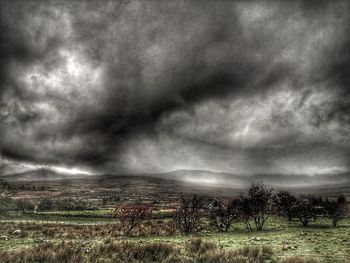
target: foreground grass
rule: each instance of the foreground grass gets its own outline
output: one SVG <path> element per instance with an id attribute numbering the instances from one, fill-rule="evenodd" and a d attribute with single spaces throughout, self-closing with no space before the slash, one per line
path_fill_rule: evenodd
<path id="1" fill-rule="evenodd" d="M 189 242 L 194 237 L 185 237 L 171 233 L 169 227 L 164 220 L 150 223 L 146 223 L 133 233 L 137 236 L 126 238 L 122 237 L 117 224 L 111 224 L 103 225 L 104 221 L 96 221 L 96 225 L 71 225 L 65 220 L 58 223 L 34 223 L 20 224 L 15 222 L 3 224 L 1 231 L 0 248 L 1 258 L 4 259 L 6 255 L 11 259 L 11 254 L 18 257 L 37 250 L 36 246 L 42 246 L 50 244 L 48 250 L 57 251 L 61 243 L 72 242 L 71 246 L 81 250 L 81 261 L 58 261 L 60 262 L 138 262 L 138 257 L 133 255 L 138 251 L 131 252 L 128 261 L 119 261 L 117 254 L 122 253 L 119 247 L 128 242 L 131 250 L 137 246 L 145 246 L 155 253 L 152 249 L 158 244 L 170 247 L 172 257 L 166 258 L 170 262 L 221 262 L 219 261 L 211 261 L 207 258 L 200 261 L 198 256 L 190 255 L 187 249 Z M 330 220 L 322 219 L 306 228 L 301 227 L 298 221 L 289 222 L 278 218 L 271 218 L 262 232 L 245 231 L 241 224 L 235 224 L 228 233 L 219 233 L 204 230 L 196 235 L 206 244 L 215 247 L 210 254 L 223 258 L 240 254 L 236 251 L 249 250 L 270 252 L 261 257 L 258 261 L 252 261 L 252 259 L 241 259 L 247 261 L 231 261 L 233 262 L 282 262 L 288 257 L 295 262 L 303 262 L 291 257 L 298 256 L 305 258 L 314 258 L 322 262 L 349 262 L 350 248 L 350 219 L 341 222 L 339 228 L 330 227 Z M 83 252 L 85 248 L 92 249 L 96 247 L 103 250 L 107 244 L 111 247 L 105 258 L 100 258 L 96 261 L 89 261 L 92 254 Z M 51 255 L 53 261 L 7 261 L 10 262 L 56 262 L 55 255 Z M 114 261 L 106 259 L 115 257 Z M 182 255 L 183 257 L 174 258 L 178 255 Z"/>
<path id="2" fill-rule="evenodd" d="M 65 241 L 55 244 L 51 242 L 47 242 L 25 250 L 11 251 L 7 251 L 0 253 L 1 262 L 7 263 L 38 262 L 58 263 L 109 262 L 181 262 L 185 263 L 196 262 L 238 263 L 255 262 L 263 262 L 266 260 L 270 260 L 273 253 L 271 249 L 267 247 L 247 247 L 233 251 L 227 251 L 222 249 L 212 242 L 206 242 L 200 239 L 190 239 L 182 246 L 173 244 L 155 243 L 142 244 L 135 242 L 130 242 L 126 241 L 120 242 L 112 242 L 109 240 L 103 243 L 75 242 L 69 242 Z"/>

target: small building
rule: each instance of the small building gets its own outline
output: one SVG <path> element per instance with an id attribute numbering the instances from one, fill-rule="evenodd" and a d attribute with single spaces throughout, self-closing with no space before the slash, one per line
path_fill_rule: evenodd
<path id="1" fill-rule="evenodd" d="M 218 199 L 214 197 L 204 197 L 202 200 L 202 208 L 205 209 L 220 209 L 225 208 L 225 205 Z"/>

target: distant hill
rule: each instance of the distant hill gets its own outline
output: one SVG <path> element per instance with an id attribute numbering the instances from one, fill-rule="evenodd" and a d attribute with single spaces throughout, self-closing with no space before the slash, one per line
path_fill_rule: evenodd
<path id="1" fill-rule="evenodd" d="M 258 182 L 262 182 L 273 187 L 281 188 L 282 187 L 298 187 L 296 188 L 305 187 L 334 186 L 350 186 L 350 175 L 349 173 L 322 175 L 313 176 L 297 175 L 269 174 L 245 175 L 238 175 L 226 173 L 221 173 L 202 170 L 177 170 L 171 172 L 160 174 L 148 174 L 145 176 L 154 177 L 159 177 L 164 179 L 168 179 L 206 186 L 208 186 L 242 188 L 248 187 L 251 183 Z"/>
<path id="2" fill-rule="evenodd" d="M 163 180 L 185 183 L 192 185 L 196 185 L 200 187 L 211 187 L 244 189 L 254 182 L 262 182 L 270 186 L 277 188 L 302 188 L 306 187 L 310 188 L 327 187 L 335 187 L 350 186 L 350 174 L 346 173 L 334 175 L 320 175 L 316 176 L 292 175 L 273 174 L 245 175 L 237 175 L 226 173 L 220 173 L 203 170 L 177 170 L 166 173 L 152 174 L 122 175 L 104 175 L 94 176 L 95 179 L 106 181 L 107 180 L 117 180 L 120 178 L 130 177 L 130 179 L 143 178 Z"/>
<path id="3" fill-rule="evenodd" d="M 82 178 L 80 179 L 87 177 L 84 175 L 75 175 L 55 172 L 49 169 L 44 168 L 40 168 L 40 169 L 31 170 L 19 173 L 11 174 L 0 177 L 9 181 L 39 181 L 48 180 L 52 181 L 57 180 L 66 180 L 77 179 Z"/>
<path id="4" fill-rule="evenodd" d="M 350 174 L 347 173 L 334 175 L 320 175 L 316 176 L 290 175 L 273 174 L 245 175 L 237 175 L 226 173 L 221 173 L 203 170 L 178 170 L 165 173 L 151 174 L 119 175 L 109 174 L 89 176 L 82 174 L 70 174 L 58 173 L 49 169 L 41 168 L 20 173 L 8 175 L 1 177 L 9 181 L 38 181 L 77 180 L 91 180 L 99 182 L 117 181 L 121 179 L 136 180 L 161 181 L 175 182 L 183 184 L 196 185 L 199 187 L 218 187 L 242 189 L 248 187 L 251 183 L 258 182 L 262 182 L 270 186 L 278 188 L 284 187 L 289 188 L 318 187 L 350 186 Z"/>

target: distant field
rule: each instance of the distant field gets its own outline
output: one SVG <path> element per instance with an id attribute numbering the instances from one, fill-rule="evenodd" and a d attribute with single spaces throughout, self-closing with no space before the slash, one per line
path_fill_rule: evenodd
<path id="1" fill-rule="evenodd" d="M 65 180 L 49 181 L 45 180 L 33 181 L 14 181 L 13 184 L 20 188 L 17 197 L 33 198 L 54 197 L 100 198 L 109 194 L 118 194 L 121 198 L 120 202 L 136 202 L 140 200 L 143 202 L 151 201 L 155 195 L 162 201 L 171 202 L 180 192 L 203 195 L 208 195 L 223 198 L 231 198 L 247 190 L 245 187 L 230 187 L 224 186 L 218 187 L 214 187 L 189 183 L 167 179 L 156 178 L 137 176 L 116 176 L 116 177 L 86 180 Z M 339 186 L 307 187 L 301 187 L 281 188 L 275 187 L 275 191 L 282 189 L 287 190 L 296 196 L 312 194 L 332 197 L 336 197 L 339 193 L 343 193 L 346 197 L 350 198 L 350 186 L 346 185 L 337 185 Z"/>

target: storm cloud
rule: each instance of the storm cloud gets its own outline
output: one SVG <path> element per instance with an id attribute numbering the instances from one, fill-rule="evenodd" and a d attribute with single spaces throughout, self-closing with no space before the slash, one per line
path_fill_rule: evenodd
<path id="1" fill-rule="evenodd" d="M 14 166 L 23 167 L 29 165 L 76 168 L 93 173 L 133 174 L 138 173 L 159 173 L 182 169 L 215 171 L 242 175 L 279 174 L 312 176 L 316 175 L 346 173 L 350 171 L 350 109 L 349 74 L 350 14 L 348 1 L 306 1 L 48 1 L 1 1 L 1 9 L 0 86 L 1 151 L 3 173 L 14 172 Z"/>

